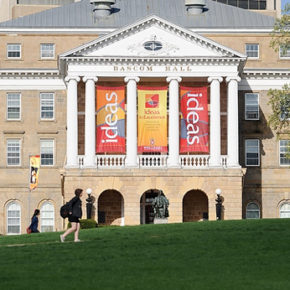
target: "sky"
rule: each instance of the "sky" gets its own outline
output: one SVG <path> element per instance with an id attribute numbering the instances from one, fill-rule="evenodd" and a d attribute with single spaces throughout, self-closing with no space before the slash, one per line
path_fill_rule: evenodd
<path id="1" fill-rule="evenodd" d="M 284 8 L 286 3 L 290 1 L 288 0 L 282 0 L 281 3 L 281 10 L 285 9 Z"/>

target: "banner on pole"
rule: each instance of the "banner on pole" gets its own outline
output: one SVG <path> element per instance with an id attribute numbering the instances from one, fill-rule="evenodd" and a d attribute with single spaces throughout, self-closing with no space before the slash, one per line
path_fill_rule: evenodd
<path id="1" fill-rule="evenodd" d="M 109 152 L 120 153 L 125 153 L 126 150 L 125 145 L 125 107 L 124 109 L 125 101 L 125 86 L 115 87 L 111 87 L 97 86 L 97 94 L 96 110 L 97 114 L 96 143 L 96 153 L 105 153 Z"/>
<path id="2" fill-rule="evenodd" d="M 38 185 L 39 172 L 40 164 L 40 156 L 38 155 L 33 155 L 35 156 L 30 156 L 30 191 L 34 190 Z"/>
<path id="3" fill-rule="evenodd" d="M 182 112 L 181 126 L 180 153 L 190 152 L 202 152 L 209 153 L 208 140 L 208 112 L 207 91 L 207 87 L 180 87 L 181 104 L 181 114 Z"/>
<path id="4" fill-rule="evenodd" d="M 150 87 L 138 86 L 138 152 L 167 152 L 167 87 Z"/>

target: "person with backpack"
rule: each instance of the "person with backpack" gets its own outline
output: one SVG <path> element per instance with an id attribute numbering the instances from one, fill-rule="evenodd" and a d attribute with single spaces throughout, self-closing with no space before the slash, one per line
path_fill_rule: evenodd
<path id="1" fill-rule="evenodd" d="M 74 242 L 80 242 L 79 238 L 80 222 L 79 220 L 82 216 L 82 202 L 80 198 L 82 197 L 83 190 L 79 188 L 75 190 L 75 197 L 71 199 L 68 203 L 68 210 L 69 212 L 68 217 L 69 221 L 71 224 L 71 228 L 67 229 L 64 233 L 65 234 L 60 235 L 60 241 L 64 243 L 66 236 L 74 232 Z"/>
<path id="2" fill-rule="evenodd" d="M 31 231 L 31 233 L 39 233 L 38 228 L 39 219 L 38 218 L 40 214 L 40 210 L 39 209 L 35 209 L 34 213 L 31 219 L 31 223 L 29 227 L 29 228 Z"/>

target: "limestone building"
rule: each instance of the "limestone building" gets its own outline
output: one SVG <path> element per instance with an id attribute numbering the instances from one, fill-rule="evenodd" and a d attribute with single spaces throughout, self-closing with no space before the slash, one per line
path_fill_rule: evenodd
<path id="1" fill-rule="evenodd" d="M 289 80 L 290 50 L 275 52 L 269 46 L 275 17 L 210 0 L 82 0 L 0 23 L 0 234 L 15 234 L 24 233 L 34 209 L 41 208 L 40 231 L 61 231 L 64 225 L 59 213 L 60 205 L 72 198 L 75 188 L 92 189 L 93 202 L 93 217 L 99 224 L 134 225 L 152 222 L 152 200 L 161 189 L 169 200 L 169 223 L 216 219 L 216 192 L 221 191 L 223 202 L 223 219 L 290 217 L 290 191 L 289 172 L 290 160 L 284 155 L 290 143 L 289 131 L 279 132 L 278 137 L 266 123 L 270 113 L 267 93 L 269 89 L 281 89 Z M 40 156 L 39 179 L 37 188 L 30 192 L 31 174 L 30 156 Z M 83 215 L 86 216 L 84 196 L 83 201 Z M 274 5 L 269 13 L 275 12 Z"/>

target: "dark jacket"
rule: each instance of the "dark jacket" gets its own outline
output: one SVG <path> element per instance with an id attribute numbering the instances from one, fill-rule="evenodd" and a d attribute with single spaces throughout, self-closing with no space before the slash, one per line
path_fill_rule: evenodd
<path id="1" fill-rule="evenodd" d="M 71 213 L 71 215 L 77 217 L 77 218 L 81 218 L 82 216 L 82 203 L 79 197 L 75 196 L 74 198 L 69 201 L 69 213 Z"/>
<path id="2" fill-rule="evenodd" d="M 40 232 L 38 230 L 38 217 L 36 216 L 35 215 L 32 219 L 30 227 L 32 233 L 36 233 Z"/>

